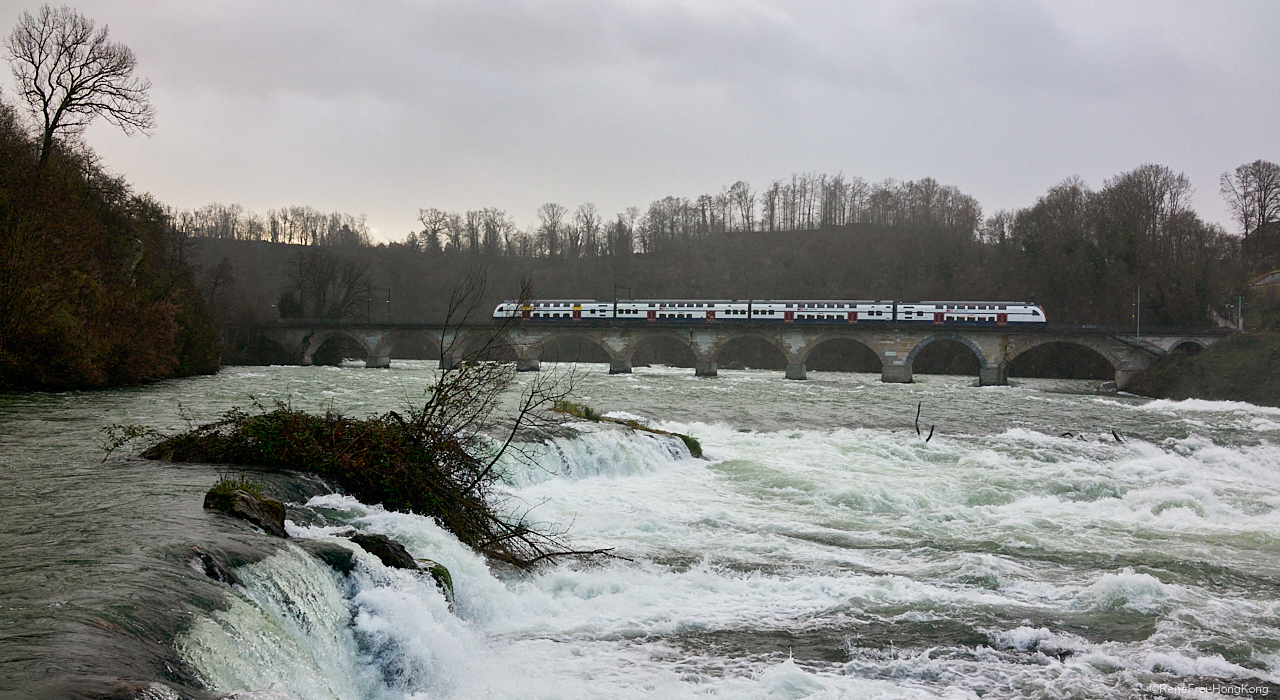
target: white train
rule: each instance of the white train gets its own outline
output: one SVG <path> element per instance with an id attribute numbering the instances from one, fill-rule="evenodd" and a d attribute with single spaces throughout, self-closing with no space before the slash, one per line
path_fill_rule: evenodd
<path id="1" fill-rule="evenodd" d="M 945 301 L 900 302 L 896 301 L 796 300 L 623 300 L 608 302 L 589 300 L 532 300 L 522 304 L 517 301 L 504 301 L 497 306 L 493 315 L 495 321 L 516 317 L 529 322 L 633 321 L 637 323 L 790 323 L 843 324 L 892 322 L 930 324 L 999 325 L 1047 322 L 1041 306 L 1023 302 Z"/>

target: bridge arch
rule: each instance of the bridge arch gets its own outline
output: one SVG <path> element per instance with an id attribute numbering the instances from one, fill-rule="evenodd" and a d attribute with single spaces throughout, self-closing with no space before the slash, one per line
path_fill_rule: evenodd
<path id="1" fill-rule="evenodd" d="M 759 332 L 745 331 L 731 334 L 717 340 L 707 350 L 707 359 L 719 366 L 724 353 L 736 346 L 744 351 L 753 344 L 759 347 L 766 347 L 776 352 L 781 359 L 781 367 L 771 367 L 771 369 L 782 369 L 793 361 L 793 353 L 790 348 L 785 345 L 777 335 L 766 332 Z"/>
<path id="2" fill-rule="evenodd" d="M 1018 342 L 1012 352 L 1006 352 L 1005 358 L 1006 365 L 1030 350 L 1050 344 L 1057 343 L 1081 347 L 1093 352 L 1100 356 L 1109 363 L 1113 372 L 1120 369 L 1124 364 L 1124 360 L 1115 353 L 1113 349 L 1105 343 L 1098 342 L 1092 337 L 1052 336 L 1048 337 L 1029 337 Z"/>
<path id="3" fill-rule="evenodd" d="M 308 336 L 302 357 L 302 365 L 313 365 L 315 354 L 323 345 L 331 340 L 344 339 L 351 341 L 363 351 L 366 358 L 374 356 L 368 340 L 359 334 L 349 332 L 344 329 L 323 329 L 315 332 Z"/>
<path id="4" fill-rule="evenodd" d="M 606 362 L 613 362 L 621 358 L 617 357 L 614 351 L 598 337 L 579 331 L 570 329 L 568 330 L 556 330 L 531 345 L 538 355 L 538 359 L 542 359 L 543 354 L 559 342 L 568 341 L 578 341 L 599 349 L 606 357 Z"/>
<path id="5" fill-rule="evenodd" d="M 441 342 L 443 349 L 440 366 L 447 369 L 470 357 L 484 360 L 530 362 L 536 367 L 536 354 L 530 352 L 532 344 L 519 343 L 508 337 L 498 337 L 493 328 L 486 327 L 470 330 L 449 332 Z M 483 357 L 476 356 L 483 351 Z"/>
<path id="6" fill-rule="evenodd" d="M 1042 340 L 1019 349 L 1015 354 L 1010 354 L 1007 363 L 1007 377 L 1034 377 L 1043 378 L 1113 380 L 1116 367 L 1113 360 L 1093 345 L 1081 342 L 1073 342 L 1063 337 Z"/>
<path id="7" fill-rule="evenodd" d="M 906 368 L 911 368 L 915 360 L 926 347 L 935 342 L 947 340 L 957 342 L 971 350 L 977 358 L 980 368 L 986 368 L 991 364 L 986 355 L 976 343 L 964 334 L 948 333 L 941 333 L 928 336 L 918 341 L 908 353 L 905 359 Z"/>
<path id="8" fill-rule="evenodd" d="M 705 361 L 703 354 L 698 347 L 686 336 L 670 330 L 647 330 L 643 332 L 634 334 L 621 351 L 615 354 L 616 359 L 631 362 L 637 352 L 643 346 L 655 341 L 665 340 L 673 343 L 688 351 L 698 362 Z"/>
<path id="9" fill-rule="evenodd" d="M 371 356 L 390 358 L 394 351 L 399 350 L 403 351 L 405 346 L 411 343 L 423 347 L 426 351 L 427 359 L 439 359 L 431 356 L 439 354 L 441 337 L 439 333 L 420 329 L 396 329 L 383 335 L 371 351 Z"/>
<path id="10" fill-rule="evenodd" d="M 1179 338 L 1172 341 L 1169 346 L 1171 352 L 1181 352 L 1190 355 L 1195 355 L 1207 347 L 1210 343 L 1200 338 Z"/>
<path id="11" fill-rule="evenodd" d="M 824 334 L 810 340 L 798 354 L 798 360 L 807 367 L 815 361 L 815 353 L 820 357 L 819 349 L 826 351 L 837 345 L 846 344 L 855 346 L 860 349 L 855 352 L 865 356 L 865 360 L 874 362 L 876 366 L 866 371 L 873 372 L 882 372 L 883 359 L 867 341 L 862 337 L 851 336 L 847 334 Z"/>

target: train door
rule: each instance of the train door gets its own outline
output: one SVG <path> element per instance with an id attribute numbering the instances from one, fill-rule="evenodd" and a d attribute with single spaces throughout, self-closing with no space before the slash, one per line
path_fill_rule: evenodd
<path id="1" fill-rule="evenodd" d="M 847 312 L 847 322 L 856 324 L 858 321 L 858 314 L 856 310 Z"/>
<path id="2" fill-rule="evenodd" d="M 531 316 L 531 307 L 528 305 L 522 305 L 521 317 L 528 320 Z"/>
<path id="3" fill-rule="evenodd" d="M 657 312 L 653 309 L 648 309 L 646 319 L 652 321 L 656 319 Z"/>
<path id="4" fill-rule="evenodd" d="M 714 321 L 716 318 L 716 314 L 714 308 L 706 310 L 705 317 L 707 321 Z"/>
<path id="5" fill-rule="evenodd" d="M 1008 321 L 1008 313 L 999 313 L 996 318 L 997 322 L 997 325 L 1007 325 Z"/>
<path id="6" fill-rule="evenodd" d="M 784 311 L 784 323 L 793 323 L 795 319 L 795 312 L 791 310 Z"/>
<path id="7" fill-rule="evenodd" d="M 581 305 L 574 305 L 572 313 L 572 319 L 576 321 L 580 321 L 582 317 Z"/>
<path id="8" fill-rule="evenodd" d="M 936 325 L 941 324 L 945 322 L 945 312 L 935 312 L 933 315 L 933 323 Z"/>

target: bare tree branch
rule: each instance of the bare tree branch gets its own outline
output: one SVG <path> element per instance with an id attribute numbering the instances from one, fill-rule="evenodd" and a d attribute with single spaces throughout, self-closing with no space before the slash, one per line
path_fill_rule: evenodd
<path id="1" fill-rule="evenodd" d="M 55 9 L 46 4 L 33 16 L 28 12 L 23 13 L 6 41 L 9 61 L 20 94 L 42 129 L 40 169 L 47 164 L 55 138 L 63 134 L 78 135 L 99 115 L 128 134 L 148 133 L 154 125 L 154 110 L 147 97 L 150 81 L 132 76 L 137 61 L 131 49 L 109 40 L 107 26 L 96 29 L 93 21 L 64 5 Z"/>

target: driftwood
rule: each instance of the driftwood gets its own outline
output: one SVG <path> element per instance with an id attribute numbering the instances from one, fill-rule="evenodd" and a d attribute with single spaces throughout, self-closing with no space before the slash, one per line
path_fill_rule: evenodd
<path id="1" fill-rule="evenodd" d="M 918 402 L 917 409 L 917 413 L 915 419 L 915 429 L 918 437 L 922 434 L 919 423 L 919 420 L 922 408 L 922 402 Z M 925 439 L 926 444 L 932 438 L 936 425 L 931 425 L 928 436 Z"/>

